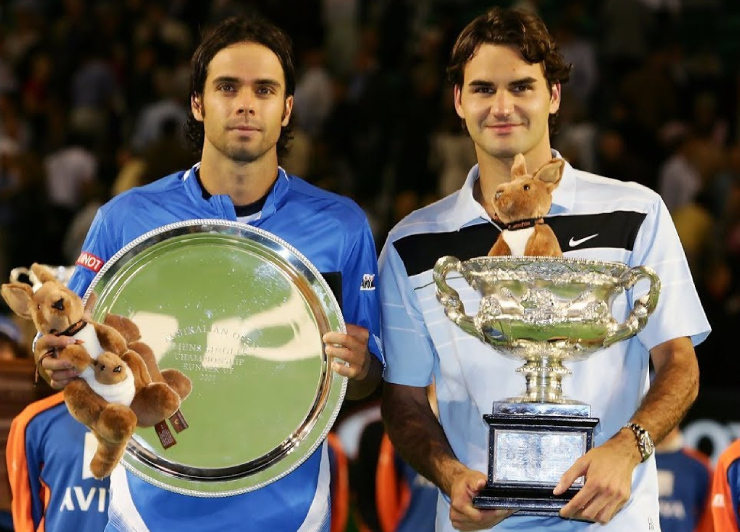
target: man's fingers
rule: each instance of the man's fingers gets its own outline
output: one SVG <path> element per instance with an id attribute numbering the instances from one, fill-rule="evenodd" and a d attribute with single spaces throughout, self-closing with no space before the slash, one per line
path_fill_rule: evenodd
<path id="1" fill-rule="evenodd" d="M 52 378 L 50 378 L 49 384 L 53 389 L 60 390 L 64 389 L 75 377 L 68 378 L 61 378 L 57 380 Z"/>
<path id="2" fill-rule="evenodd" d="M 322 338 L 323 342 L 328 346 L 340 346 L 349 349 L 357 349 L 366 347 L 367 342 L 363 343 L 355 337 L 348 334 L 337 332 L 327 332 Z"/>
<path id="3" fill-rule="evenodd" d="M 69 345 L 83 343 L 83 342 L 72 337 L 66 336 L 58 336 L 51 334 L 40 336 L 36 344 L 36 351 L 42 353 L 52 349 L 63 348 Z"/>
<path id="4" fill-rule="evenodd" d="M 579 477 L 584 476 L 587 471 L 587 466 L 583 461 L 583 457 L 581 457 L 564 473 L 553 491 L 553 495 L 560 495 L 573 485 L 573 484 Z"/>
<path id="5" fill-rule="evenodd" d="M 595 496 L 595 494 L 589 487 L 584 485 L 584 486 L 560 511 L 560 516 L 564 518 L 571 518 L 578 517 L 583 509 L 587 508 Z"/>
<path id="6" fill-rule="evenodd" d="M 62 359 L 55 358 L 52 356 L 45 356 L 41 362 L 41 366 L 51 375 L 52 371 L 53 372 L 68 370 L 72 370 L 73 367 L 69 361 Z"/>
<path id="7" fill-rule="evenodd" d="M 351 324 L 346 324 L 347 334 L 358 340 L 362 345 L 367 345 L 369 337 L 369 331 L 365 328 L 357 325 Z"/>
<path id="8" fill-rule="evenodd" d="M 595 516 L 595 521 L 601 524 L 605 524 L 609 522 L 614 516 L 624 505 L 627 501 L 613 501 L 609 504 L 605 505 L 601 511 Z"/>

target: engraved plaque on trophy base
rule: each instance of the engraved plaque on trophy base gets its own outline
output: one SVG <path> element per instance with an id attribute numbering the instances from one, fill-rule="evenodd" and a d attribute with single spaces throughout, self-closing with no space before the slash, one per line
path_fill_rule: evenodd
<path id="1" fill-rule="evenodd" d="M 481 509 L 517 509 L 519 515 L 556 515 L 579 490 L 584 480 L 580 478 L 566 492 L 556 497 L 552 492 L 564 472 L 593 446 L 593 431 L 599 420 L 590 416 L 590 406 L 582 404 L 525 403 L 495 402 L 492 414 L 483 416 L 489 427 L 489 463 L 487 484 L 473 500 L 474 506 Z"/>

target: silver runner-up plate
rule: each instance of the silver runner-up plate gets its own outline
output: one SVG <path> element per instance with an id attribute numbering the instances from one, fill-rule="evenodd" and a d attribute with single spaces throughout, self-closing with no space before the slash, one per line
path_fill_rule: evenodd
<path id="1" fill-rule="evenodd" d="M 320 446 L 338 415 L 348 381 L 333 371 L 321 338 L 326 331 L 347 331 L 338 302 L 318 270 L 298 251 L 275 235 L 242 223 L 219 220 L 190 220 L 161 227 L 134 240 L 108 261 L 94 279 L 84 298 L 96 296 L 91 319 L 102 322 L 108 313 L 131 318 L 141 330 L 142 340 L 152 348 L 161 369 L 177 368 L 192 380 L 192 391 L 179 408 L 187 428 L 179 433 L 176 420 L 166 420 L 176 443 L 161 441 L 155 428 L 137 428 L 122 461 L 124 467 L 149 483 L 174 492 L 201 497 L 224 497 L 258 489 L 292 472 Z"/>

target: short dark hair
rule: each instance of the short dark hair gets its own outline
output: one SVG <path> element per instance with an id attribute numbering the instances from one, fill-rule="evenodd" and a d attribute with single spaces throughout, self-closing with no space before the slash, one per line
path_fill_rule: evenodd
<path id="1" fill-rule="evenodd" d="M 572 65 L 565 61 L 543 21 L 537 15 L 523 10 L 494 7 L 476 18 L 463 29 L 455 42 L 447 69 L 448 80 L 454 85 L 462 87 L 464 80 L 464 69 L 482 44 L 509 45 L 518 49 L 525 61 L 531 64 L 542 63 L 544 76 L 547 81 L 549 91 L 555 83 L 565 84 L 569 79 Z M 555 116 L 550 115 L 550 124 L 552 129 Z"/>
<path id="2" fill-rule="evenodd" d="M 291 40 L 282 30 L 264 18 L 256 15 L 245 17 L 233 17 L 226 19 L 215 26 L 205 35 L 192 57 L 191 64 L 190 98 L 202 97 L 210 63 L 217 53 L 228 46 L 240 43 L 256 43 L 267 47 L 277 56 L 281 64 L 285 79 L 285 97 L 294 95 L 296 82 Z M 204 144 L 204 123 L 197 121 L 190 110 L 185 127 L 186 137 L 193 151 L 200 154 Z M 288 144 L 291 139 L 291 124 L 282 127 L 280 136 L 277 143 L 278 158 L 282 158 L 287 152 Z"/>

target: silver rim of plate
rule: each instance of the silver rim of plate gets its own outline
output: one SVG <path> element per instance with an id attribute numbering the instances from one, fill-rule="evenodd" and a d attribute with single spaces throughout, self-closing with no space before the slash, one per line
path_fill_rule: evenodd
<path id="1" fill-rule="evenodd" d="M 173 492 L 202 497 L 223 497 L 249 492 L 281 479 L 301 465 L 319 448 L 336 419 L 346 391 L 347 379 L 333 372 L 320 337 L 327 331 L 347 331 L 339 304 L 324 278 L 312 263 L 288 243 L 269 232 L 238 222 L 202 219 L 170 224 L 149 232 L 131 242 L 107 261 L 86 292 L 85 301 L 94 294 L 93 319 L 102 322 L 108 313 L 129 317 L 140 327 L 143 341 L 153 349 L 161 369 L 175 368 L 189 376 L 194 388 L 180 408 L 190 427 L 174 435 L 178 443 L 164 450 L 153 428 L 137 428 L 122 460 L 124 467 L 147 482 Z"/>

